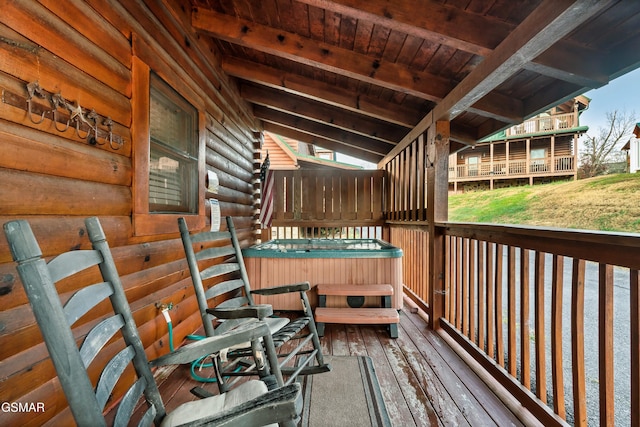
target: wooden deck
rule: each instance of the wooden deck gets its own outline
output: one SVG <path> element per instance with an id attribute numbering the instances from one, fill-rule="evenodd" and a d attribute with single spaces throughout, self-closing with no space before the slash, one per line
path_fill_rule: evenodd
<path id="1" fill-rule="evenodd" d="M 325 354 L 341 356 L 348 355 L 367 355 L 372 358 L 388 412 L 394 426 L 442 426 L 455 425 L 492 426 L 524 425 L 522 421 L 501 402 L 492 391 L 454 351 L 440 335 L 427 329 L 425 319 L 406 303 L 400 314 L 399 339 L 391 339 L 383 326 L 367 325 L 327 325 L 325 336 L 321 339 Z M 162 378 L 161 391 L 169 410 L 186 401 L 194 399 L 188 391 L 195 385 L 202 385 L 190 379 L 188 367 L 182 366 Z M 204 388 L 216 393 L 216 384 L 207 384 Z"/>

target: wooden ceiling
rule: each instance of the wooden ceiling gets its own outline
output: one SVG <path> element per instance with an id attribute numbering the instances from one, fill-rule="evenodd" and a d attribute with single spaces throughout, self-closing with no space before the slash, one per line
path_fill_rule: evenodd
<path id="1" fill-rule="evenodd" d="M 469 144 L 593 88 L 597 88 L 640 65 L 640 1 L 631 0 L 297 0 L 192 0 L 192 27 L 221 54 L 223 71 L 237 79 L 241 95 L 250 104 L 266 130 L 377 163 L 383 163 L 437 120 L 451 120 L 452 147 Z"/>

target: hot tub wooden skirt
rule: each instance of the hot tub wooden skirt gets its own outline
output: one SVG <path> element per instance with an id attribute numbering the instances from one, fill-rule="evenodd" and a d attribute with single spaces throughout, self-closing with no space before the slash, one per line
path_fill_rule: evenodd
<path id="1" fill-rule="evenodd" d="M 245 263 L 252 288 L 257 289 L 291 283 L 309 281 L 313 289 L 309 296 L 312 307 L 317 307 L 317 294 L 315 288 L 318 283 L 340 283 L 356 285 L 365 285 L 373 283 L 384 283 L 391 284 L 395 290 L 391 300 L 391 307 L 399 310 L 402 306 L 402 258 L 338 258 L 334 259 L 294 258 L 261 258 L 245 256 Z M 300 297 L 296 294 L 287 294 L 256 298 L 256 303 L 262 303 L 271 304 L 275 310 L 301 310 Z M 345 298 L 337 296 L 329 296 L 328 306 L 347 306 Z M 380 307 L 379 297 L 371 296 L 366 296 L 364 306 L 372 307 Z"/>

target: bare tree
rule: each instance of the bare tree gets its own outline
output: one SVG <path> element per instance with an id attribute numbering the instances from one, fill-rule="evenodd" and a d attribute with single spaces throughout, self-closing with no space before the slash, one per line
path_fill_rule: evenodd
<path id="1" fill-rule="evenodd" d="M 580 164 L 578 172 L 580 178 L 591 177 L 604 174 L 609 171 L 609 164 L 617 162 L 624 161 L 624 157 L 621 151 L 622 146 L 629 138 L 637 120 L 634 112 L 614 110 L 606 113 L 607 124 L 603 127 L 599 127 L 597 136 L 586 135 L 580 155 Z"/>

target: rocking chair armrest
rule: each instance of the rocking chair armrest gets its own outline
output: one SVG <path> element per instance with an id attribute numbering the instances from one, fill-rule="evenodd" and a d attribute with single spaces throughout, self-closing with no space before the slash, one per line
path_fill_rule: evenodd
<path id="1" fill-rule="evenodd" d="M 297 292 L 304 292 L 310 290 L 310 283 L 307 281 L 298 283 L 282 285 L 274 287 L 265 288 L 257 289 L 251 291 L 252 294 L 265 295 L 273 295 L 286 293 Z"/>
<path id="2" fill-rule="evenodd" d="M 262 338 L 270 335 L 270 331 L 268 325 L 262 321 L 256 321 L 243 324 L 234 329 L 223 334 L 210 337 L 188 344 L 177 349 L 173 352 L 162 356 L 148 362 L 151 367 L 189 363 L 203 356 L 215 353 L 233 346 Z"/>
<path id="3" fill-rule="evenodd" d="M 250 318 L 262 319 L 273 314 L 273 307 L 269 304 L 258 304 L 251 306 L 234 307 L 224 308 L 212 308 L 206 309 L 207 313 L 211 314 L 221 319 L 227 319 Z"/>

